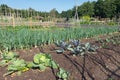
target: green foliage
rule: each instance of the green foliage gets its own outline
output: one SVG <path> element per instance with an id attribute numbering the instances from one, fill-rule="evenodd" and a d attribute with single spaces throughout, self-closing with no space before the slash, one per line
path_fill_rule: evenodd
<path id="1" fill-rule="evenodd" d="M 89 22 L 90 20 L 90 16 L 84 16 L 82 17 L 83 21 Z"/>
<path id="2" fill-rule="evenodd" d="M 12 60 L 13 58 L 17 58 L 18 56 L 19 55 L 14 52 L 10 52 L 12 51 L 8 52 L 5 52 L 1 54 L 1 58 L 5 60 Z"/>
<path id="3" fill-rule="evenodd" d="M 5 29 L 6 30 L 0 29 L 0 49 L 5 50 L 19 49 L 23 49 L 28 48 L 35 47 L 46 44 L 50 44 L 57 41 L 63 40 L 68 41 L 72 39 L 75 39 L 88 38 L 102 34 L 108 34 L 112 32 L 118 31 L 118 27 L 91 27 L 87 28 L 74 28 L 60 29 L 50 30 L 52 29 L 48 30 L 50 29 L 42 30 L 37 30 L 23 29 L 17 30 L 19 29 L 15 30 L 9 29 L 11 30 Z"/>
<path id="4" fill-rule="evenodd" d="M 36 54 L 34 57 L 34 63 L 38 64 L 41 63 L 46 63 L 50 62 L 51 58 L 51 56 L 47 54 L 48 55 L 41 53 L 40 54 Z"/>
<path id="5" fill-rule="evenodd" d="M 89 16 L 93 16 L 94 14 L 94 3 L 89 1 L 88 2 L 84 2 L 81 6 L 78 7 L 78 11 L 80 16 L 84 16 L 88 15 Z"/>
<path id="6" fill-rule="evenodd" d="M 47 67 L 58 68 L 58 66 L 52 59 L 50 55 L 51 54 L 38 53 L 40 54 L 36 54 L 33 59 L 33 62 L 28 63 L 28 67 L 33 68 L 39 68 L 41 70 L 45 70 L 46 68 Z"/>
<path id="7" fill-rule="evenodd" d="M 1 57 L 2 61 L 0 62 L 0 66 L 4 66 L 7 65 L 13 61 L 14 61 L 19 57 L 18 54 L 17 54 L 13 52 L 3 52 L 2 54 L 1 52 Z"/>
<path id="8" fill-rule="evenodd" d="M 18 59 L 14 61 L 13 61 L 11 65 L 8 66 L 8 70 L 11 71 L 24 71 L 27 67 L 27 66 L 26 62 L 22 59 L 20 59 L 22 60 Z"/>
<path id="9" fill-rule="evenodd" d="M 50 67 L 54 69 L 59 69 L 57 73 L 57 77 L 64 80 L 67 80 L 68 76 L 68 72 L 63 69 L 59 67 L 59 65 L 54 62 L 56 61 L 53 61 L 50 54 L 40 53 L 38 54 L 36 54 L 33 59 L 33 62 L 31 62 L 27 63 L 27 67 L 32 68 L 38 68 L 43 71 L 48 67 Z"/>
<path id="10" fill-rule="evenodd" d="M 50 54 L 40 53 L 35 55 L 32 62 L 27 62 L 22 59 L 19 59 L 17 54 L 12 52 L 4 52 L 6 53 L 1 53 L 1 57 L 2 61 L 0 62 L 0 66 L 6 65 L 7 63 L 7 70 L 9 71 L 2 76 L 6 76 L 16 72 L 20 75 L 21 73 L 27 71 L 31 68 L 35 69 L 38 68 L 39 68 L 39 69 L 44 71 L 47 67 L 50 67 L 54 69 L 59 69 L 56 76 L 58 76 L 58 78 L 65 80 L 67 80 L 68 76 L 68 72 L 67 72 L 63 69 L 59 67 L 59 65 L 54 62 L 56 61 L 53 61 L 51 56 Z"/>
<path id="11" fill-rule="evenodd" d="M 65 17 L 72 18 L 73 16 L 73 11 L 74 10 L 70 9 L 66 11 L 62 11 L 61 16 L 62 17 L 67 18 Z"/>
<path id="12" fill-rule="evenodd" d="M 113 35 L 109 37 L 108 37 L 105 39 L 97 39 L 98 42 L 102 44 L 102 46 L 100 47 L 107 48 L 109 45 L 108 44 L 120 45 L 120 35 L 118 33 L 117 35 Z"/>
<path id="13" fill-rule="evenodd" d="M 86 15 L 87 16 L 82 16 L 82 22 L 81 20 L 80 24 L 90 24 L 90 18 L 91 20 L 90 16 Z"/>
<path id="14" fill-rule="evenodd" d="M 58 43 L 57 41 L 56 45 L 61 48 L 57 50 L 56 49 L 57 53 L 62 53 L 66 50 L 72 51 L 70 52 L 74 54 L 72 55 L 84 55 L 87 51 L 87 53 L 90 52 L 95 52 L 96 50 L 97 48 L 98 50 L 98 47 L 94 45 L 92 45 L 89 43 L 82 43 L 78 41 L 80 40 L 72 40 L 72 41 L 67 43 L 62 41 L 63 42 Z"/>
<path id="15" fill-rule="evenodd" d="M 7 68 L 8 72 L 3 75 L 5 76 L 11 74 L 15 72 L 21 72 L 19 73 L 26 71 L 30 69 L 28 68 L 26 62 L 22 59 L 16 59 L 18 60 L 13 60 L 15 61 L 11 62 L 10 66 L 9 64 Z"/>
<path id="16" fill-rule="evenodd" d="M 0 13 L 2 13 L 5 17 L 6 13 L 9 13 L 17 15 L 17 17 L 21 17 L 25 19 L 27 19 L 32 18 L 33 20 L 37 19 L 37 20 L 41 19 L 42 16 L 44 18 L 41 20 L 47 20 L 50 18 L 48 17 L 53 17 L 54 13 L 55 15 L 55 17 L 58 18 L 59 16 L 59 15 L 58 11 L 53 9 L 49 12 L 43 12 L 34 10 L 36 9 L 28 8 L 27 10 L 23 9 L 14 9 L 10 7 L 9 7 L 5 4 L 1 4 L 0 7 Z M 23 15 L 21 16 L 17 14 L 19 14 Z M 52 14 L 51 16 L 51 12 L 52 10 Z"/>
<path id="17" fill-rule="evenodd" d="M 108 25 L 116 25 L 118 23 L 112 22 L 107 22 Z"/>
<path id="18" fill-rule="evenodd" d="M 4 66 L 2 67 L 7 66 L 7 70 L 9 71 L 2 76 L 6 76 L 15 72 L 20 72 L 20 73 L 25 71 L 28 70 L 27 65 L 25 61 L 21 59 L 21 60 L 17 58 L 19 57 L 18 54 L 17 54 L 14 52 L 3 52 L 2 54 L 1 52 L 1 57 L 2 61 L 0 62 L 0 66 Z"/>
<path id="19" fill-rule="evenodd" d="M 60 68 L 58 73 L 57 71 L 57 75 L 60 79 L 64 80 L 68 80 L 69 73 L 63 69 L 61 68 Z"/>
<path id="20" fill-rule="evenodd" d="M 111 18 L 115 17 L 117 5 L 116 7 L 115 2 L 114 0 L 105 0 L 104 3 L 104 10 L 106 17 Z"/>
<path id="21" fill-rule="evenodd" d="M 108 78 L 108 80 L 116 80 L 113 78 Z"/>
<path id="22" fill-rule="evenodd" d="M 96 16 L 102 18 L 111 18 L 116 16 L 118 20 L 119 16 L 120 10 L 120 0 L 98 0 L 96 1 L 92 1 L 84 2 L 83 4 L 79 5 L 78 6 L 78 13 L 79 17 L 86 15 L 88 15 L 92 17 Z M 1 14 L 2 12 L 4 16 L 6 11 L 8 13 L 12 12 L 10 13 L 15 13 L 22 14 L 22 17 L 28 19 L 26 18 L 32 17 L 34 20 L 34 18 L 40 16 L 45 18 L 42 20 L 50 20 L 48 19 L 53 18 L 57 17 L 57 18 L 61 17 L 65 18 L 66 17 L 72 18 L 75 14 L 75 12 L 76 8 L 74 6 L 73 8 L 66 11 L 62 11 L 61 13 L 57 13 L 59 12 L 55 9 L 53 9 L 49 12 L 43 12 L 37 11 L 31 8 L 30 8 L 26 10 L 22 9 L 23 10 L 17 9 L 15 9 L 11 8 L 4 4 L 1 4 L 0 7 L 1 9 L 0 10 Z"/>

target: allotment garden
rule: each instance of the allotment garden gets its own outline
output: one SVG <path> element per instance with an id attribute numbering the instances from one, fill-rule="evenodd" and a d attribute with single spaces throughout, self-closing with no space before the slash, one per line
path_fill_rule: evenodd
<path id="1" fill-rule="evenodd" d="M 120 78 L 120 31 L 118 26 L 112 26 L 106 27 L 108 26 L 86 27 L 70 27 L 60 28 L 56 27 L 44 28 L 31 28 L 22 26 L 18 26 L 13 28 L 8 27 L 0 29 L 0 80 L 119 80 Z"/>

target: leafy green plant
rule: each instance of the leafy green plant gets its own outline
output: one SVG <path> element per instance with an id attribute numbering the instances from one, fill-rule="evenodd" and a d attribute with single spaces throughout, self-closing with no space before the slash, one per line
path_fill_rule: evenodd
<path id="1" fill-rule="evenodd" d="M 107 48 L 108 46 L 108 44 L 104 42 L 104 44 L 103 42 L 101 47 L 103 48 Z"/>
<path id="2" fill-rule="evenodd" d="M 105 40 L 108 44 L 110 42 L 110 38 L 106 38 Z"/>
<path id="3" fill-rule="evenodd" d="M 58 78 L 65 80 L 67 80 L 68 76 L 68 71 L 67 73 L 64 69 L 60 68 L 59 69 L 59 65 L 55 63 L 55 60 L 54 62 L 50 54 L 40 53 L 35 55 L 32 62 L 27 62 L 22 59 L 18 59 L 18 54 L 17 54 L 13 52 L 4 52 L 6 53 L 2 53 L 1 56 L 2 61 L 0 63 L 2 65 L 6 65 L 7 63 L 7 70 L 9 71 L 2 76 L 6 76 L 9 75 L 16 72 L 18 72 L 16 73 L 20 75 L 21 73 L 26 71 L 30 69 L 31 68 L 35 69 L 38 68 L 39 68 L 39 69 L 44 71 L 47 67 L 50 67 L 54 69 L 58 69 L 58 70 L 57 74 Z"/>
<path id="4" fill-rule="evenodd" d="M 7 70 L 9 71 L 3 75 L 5 76 L 11 74 L 15 72 L 21 72 L 19 73 L 24 72 L 30 69 L 27 67 L 27 63 L 22 59 L 18 59 L 16 60 L 10 63 L 12 64 L 8 65 Z"/>
<path id="5" fill-rule="evenodd" d="M 47 67 L 58 68 L 58 66 L 52 59 L 50 54 L 38 53 L 40 54 L 36 54 L 33 59 L 33 62 L 28 63 L 28 67 L 33 68 L 39 68 L 41 70 L 45 70 L 46 68 Z"/>
<path id="6" fill-rule="evenodd" d="M 73 51 L 71 52 L 75 55 L 84 55 L 87 51 L 87 53 L 91 52 L 95 52 L 96 50 L 97 48 L 98 50 L 98 47 L 94 45 L 92 45 L 89 43 L 84 43 L 86 44 L 81 44 L 77 46 L 72 48 L 68 48 L 68 50 Z"/>
<path id="7" fill-rule="evenodd" d="M 21 60 L 17 58 L 19 57 L 18 54 L 17 54 L 14 52 L 10 52 L 12 51 L 8 52 L 5 52 L 1 53 L 1 57 L 2 61 L 0 62 L 0 66 L 7 66 L 7 70 L 9 71 L 2 76 L 6 76 L 15 72 L 19 72 L 20 73 L 25 71 L 28 70 L 26 62 L 22 59 Z"/>
<path id="8" fill-rule="evenodd" d="M 0 62 L 0 66 L 4 66 L 7 65 L 13 61 L 14 61 L 19 57 L 18 54 L 17 54 L 14 52 L 3 52 L 2 54 L 1 52 L 1 57 L 2 61 Z"/>
<path id="9" fill-rule="evenodd" d="M 107 79 L 110 80 L 114 80 L 116 79 L 110 78 Z"/>
<path id="10" fill-rule="evenodd" d="M 56 41 L 55 44 L 57 47 L 61 47 L 57 50 L 55 51 L 58 53 L 63 53 L 66 49 L 67 51 L 68 44 L 64 41 Z"/>
<path id="11" fill-rule="evenodd" d="M 97 48 L 98 50 L 98 47 L 94 45 L 92 45 L 89 43 L 82 43 L 78 40 L 71 40 L 71 41 L 67 43 L 62 41 L 63 42 L 58 43 L 57 41 L 57 46 L 61 48 L 57 50 L 56 49 L 57 53 L 61 53 L 65 51 L 66 50 L 68 50 L 72 52 L 74 56 L 75 55 L 83 55 L 87 52 L 95 52 L 96 50 Z"/>
<path id="12" fill-rule="evenodd" d="M 63 80 L 68 80 L 69 73 L 62 68 L 60 68 L 58 73 L 57 71 L 57 74 L 58 78 L 62 79 Z"/>
<path id="13" fill-rule="evenodd" d="M 26 28 L 10 29 L 0 29 L 0 48 L 1 50 L 5 50 L 22 49 L 29 48 L 38 46 L 48 43 L 48 44 L 58 41 L 62 40 L 69 41 L 70 39 L 74 39 L 89 38 L 95 36 L 106 34 L 110 34 L 109 33 L 118 31 L 118 27 L 106 27 L 102 26 L 104 27 L 92 27 L 84 28 L 80 27 L 82 28 L 76 27 L 78 28 L 74 28 L 58 29 L 60 28 L 56 29 L 36 29 L 34 30 Z M 25 26 L 20 26 L 23 27 Z"/>
<path id="14" fill-rule="evenodd" d="M 115 35 L 112 35 L 108 37 L 105 39 L 97 39 L 97 43 L 98 41 L 101 45 L 101 47 L 105 48 L 109 47 L 109 44 L 118 45 L 120 44 L 120 38 L 119 34 Z"/>
<path id="15" fill-rule="evenodd" d="M 57 73 L 58 78 L 65 80 L 67 80 L 68 76 L 68 72 L 61 68 L 59 68 L 59 65 L 54 62 L 56 61 L 53 61 L 50 54 L 40 53 L 38 54 L 36 54 L 33 59 L 33 62 L 30 62 L 26 65 L 30 68 L 38 68 L 43 71 L 48 67 L 54 68 L 55 69 L 59 69 L 59 71 Z"/>

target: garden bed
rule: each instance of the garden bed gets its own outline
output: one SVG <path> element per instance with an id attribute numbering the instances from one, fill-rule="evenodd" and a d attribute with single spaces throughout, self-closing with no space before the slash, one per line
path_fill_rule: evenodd
<path id="1" fill-rule="evenodd" d="M 75 56 L 71 55 L 69 51 L 65 51 L 65 52 L 61 54 L 57 54 L 55 50 L 56 48 L 56 46 L 54 45 L 45 45 L 44 47 L 38 48 L 33 48 L 29 50 L 18 50 L 14 52 L 17 52 L 20 56 L 20 58 L 25 60 L 26 61 L 31 61 L 33 60 L 33 56 L 37 53 L 44 52 L 42 53 L 47 53 L 51 54 L 54 61 L 59 64 L 60 67 L 63 68 L 70 73 L 69 80 L 119 80 L 120 78 L 120 44 L 114 44 L 111 42 L 107 43 L 104 47 L 102 44 L 104 44 L 100 42 L 93 39 L 89 39 L 89 42 L 91 42 L 91 44 L 97 45 L 100 47 L 97 51 L 92 54 L 86 54 L 82 56 Z M 37 69 L 31 69 L 25 72 L 20 75 L 18 75 L 15 73 L 12 74 L 7 76 L 3 77 L 3 74 L 7 72 L 7 67 L 0 67 L 0 80 L 58 80 L 58 79 L 55 74 L 56 72 L 56 70 L 51 68 L 47 68 L 45 71 L 41 71 Z M 88 42 L 88 40 L 87 39 L 83 39 L 82 42 Z M 105 36 L 106 37 L 102 37 L 102 39 L 107 37 Z"/>

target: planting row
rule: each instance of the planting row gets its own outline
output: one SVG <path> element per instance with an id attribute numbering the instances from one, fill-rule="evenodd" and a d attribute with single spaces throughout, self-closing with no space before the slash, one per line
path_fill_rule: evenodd
<path id="1" fill-rule="evenodd" d="M 47 67 L 48 69 L 48 67 L 53 69 L 57 69 L 56 76 L 58 79 L 67 80 L 68 80 L 69 73 L 62 68 L 60 68 L 58 64 L 56 64 L 54 60 L 52 58 L 50 54 L 40 53 L 36 54 L 33 59 L 33 61 L 29 62 L 26 61 L 22 59 L 19 59 L 19 55 L 13 52 L 5 52 L 1 53 L 1 56 L 0 67 L 4 67 L 7 66 L 7 68 L 8 72 L 3 75 L 4 77 L 13 73 L 17 73 L 19 75 L 23 72 L 28 71 L 30 69 L 38 69 L 42 71 L 44 71 Z"/>
<path id="2" fill-rule="evenodd" d="M 73 41 L 74 39 L 89 38 L 95 36 L 97 36 L 103 34 L 108 34 L 114 32 L 116 32 L 118 29 L 118 27 L 99 27 L 95 28 L 91 27 L 92 28 L 70 28 L 51 30 L 36 30 L 26 29 L 14 30 L 0 29 L 0 49 L 10 50 L 13 49 L 21 49 L 34 47 L 39 46 L 46 44 L 50 44 L 55 42 L 58 41 L 63 40 L 68 41 L 72 39 Z"/>
<path id="3" fill-rule="evenodd" d="M 59 49 L 55 51 L 58 53 L 63 53 L 65 51 L 71 51 L 69 52 L 73 55 L 81 55 L 82 56 L 87 53 L 91 53 L 96 51 L 99 47 L 94 45 L 92 45 L 89 43 L 82 43 L 78 40 L 72 40 L 68 42 L 60 41 L 55 43 L 58 48 L 59 46 Z"/>
<path id="4" fill-rule="evenodd" d="M 104 39 L 97 38 L 99 39 L 95 42 L 102 44 L 101 47 L 106 48 L 110 45 L 108 44 L 113 44 L 119 46 L 120 44 L 120 34 L 116 34 L 118 35 L 112 35 L 111 37 L 109 36 Z"/>

